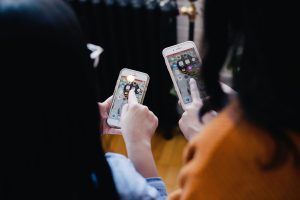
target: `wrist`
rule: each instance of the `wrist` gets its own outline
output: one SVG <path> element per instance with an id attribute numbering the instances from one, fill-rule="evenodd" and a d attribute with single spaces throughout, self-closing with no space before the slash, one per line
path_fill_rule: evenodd
<path id="1" fill-rule="evenodd" d="M 146 178 L 150 177 L 154 177 L 158 176 L 158 174 L 152 152 L 151 145 L 148 141 L 143 141 L 139 143 L 131 143 L 128 145 L 126 144 L 128 159 L 130 159 L 136 169 L 142 176 Z"/>
<path id="2" fill-rule="evenodd" d="M 142 134 L 141 132 L 133 133 L 133 131 L 130 132 L 124 131 L 123 134 L 122 133 L 126 146 L 128 145 L 136 146 L 142 146 L 146 147 L 147 146 L 151 146 L 151 137 L 148 137 L 146 136 L 150 134 Z"/>
<path id="3" fill-rule="evenodd" d="M 133 151 L 146 150 L 150 150 L 151 152 L 151 141 L 147 139 L 137 139 L 139 138 L 133 139 L 128 139 L 124 138 L 125 143 L 127 151 Z"/>

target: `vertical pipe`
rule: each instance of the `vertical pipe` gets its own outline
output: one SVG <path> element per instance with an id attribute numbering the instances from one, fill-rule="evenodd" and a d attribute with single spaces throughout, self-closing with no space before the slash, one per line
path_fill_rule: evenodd
<path id="1" fill-rule="evenodd" d="M 190 18 L 189 23 L 189 35 L 188 39 L 191 41 L 195 40 L 194 39 L 194 28 L 195 24 L 194 20 L 191 20 Z"/>

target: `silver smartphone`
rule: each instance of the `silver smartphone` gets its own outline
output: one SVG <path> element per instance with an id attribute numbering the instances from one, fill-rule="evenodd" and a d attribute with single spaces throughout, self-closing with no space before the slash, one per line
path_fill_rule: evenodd
<path id="1" fill-rule="evenodd" d="M 201 59 L 195 44 L 191 41 L 187 41 L 176 45 L 165 48 L 162 53 L 167 67 L 171 77 L 178 97 L 182 106 L 184 107 L 192 102 L 192 98 L 190 90 L 190 83 L 189 85 L 190 78 L 194 78 L 197 82 L 198 86 L 198 89 L 202 89 L 203 85 L 199 79 L 201 64 Z M 199 92 L 203 94 L 205 93 Z"/>
<path id="2" fill-rule="evenodd" d="M 120 128 L 120 123 L 121 113 L 123 105 L 127 103 L 128 101 L 129 90 L 134 89 L 138 102 L 142 104 L 146 93 L 150 78 L 148 74 L 134 70 L 125 68 L 120 71 L 120 72 L 115 88 L 113 97 L 113 101 L 109 112 L 109 116 L 107 120 L 108 125 L 112 127 L 119 128 Z"/>

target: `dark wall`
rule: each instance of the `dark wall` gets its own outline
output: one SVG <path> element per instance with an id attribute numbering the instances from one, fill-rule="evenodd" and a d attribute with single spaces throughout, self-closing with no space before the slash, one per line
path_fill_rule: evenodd
<path id="1" fill-rule="evenodd" d="M 78 17 L 85 32 L 88 42 L 98 45 L 104 48 L 104 52 L 101 56 L 99 65 L 96 69 L 98 77 L 99 87 L 99 101 L 103 101 L 113 93 L 116 81 L 120 70 L 125 67 L 145 72 L 149 74 L 150 78 L 150 82 L 144 103 L 157 115 L 160 121 L 160 128 L 168 131 L 172 128 L 177 125 L 178 115 L 176 110 L 177 98 L 169 94 L 173 85 L 162 56 L 162 50 L 166 47 L 177 43 L 176 25 L 177 6 L 174 0 L 165 2 L 160 4 L 156 1 L 150 0 L 135 0 L 127 1 L 123 0 L 115 1 L 108 0 L 104 1 L 99 1 L 95 0 L 91 1 L 81 1 L 73 0 L 69 1 L 74 9 Z"/>

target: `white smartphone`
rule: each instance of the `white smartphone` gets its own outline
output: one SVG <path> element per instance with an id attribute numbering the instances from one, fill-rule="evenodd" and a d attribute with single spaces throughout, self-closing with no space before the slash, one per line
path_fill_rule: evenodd
<path id="1" fill-rule="evenodd" d="M 190 90 L 190 83 L 189 85 L 190 78 L 194 78 L 197 83 L 201 98 L 203 98 L 205 94 L 203 87 L 203 85 L 199 79 L 201 64 L 201 59 L 195 44 L 191 41 L 188 41 L 172 46 L 165 48 L 162 53 L 167 67 L 173 82 L 176 92 L 181 104 L 183 107 L 188 104 L 192 103 L 192 98 Z"/>
<path id="2" fill-rule="evenodd" d="M 119 128 L 120 128 L 120 123 L 121 113 L 123 105 L 127 103 L 128 101 L 128 96 L 130 89 L 134 89 L 138 102 L 142 104 L 145 96 L 150 79 L 149 75 L 145 73 L 137 71 L 131 69 L 123 68 L 120 72 L 115 88 L 113 98 L 112 104 L 110 109 L 109 114 L 107 121 L 108 125 L 112 127 Z"/>

